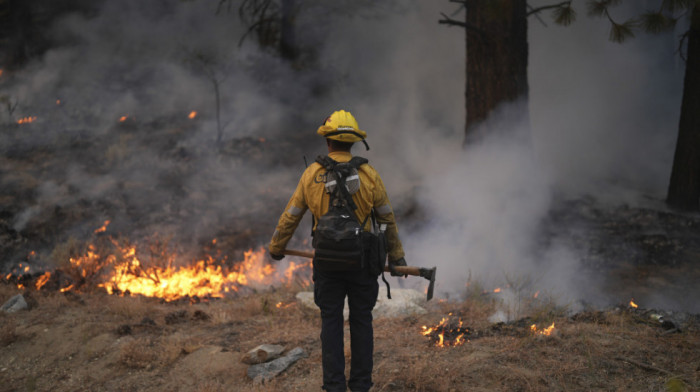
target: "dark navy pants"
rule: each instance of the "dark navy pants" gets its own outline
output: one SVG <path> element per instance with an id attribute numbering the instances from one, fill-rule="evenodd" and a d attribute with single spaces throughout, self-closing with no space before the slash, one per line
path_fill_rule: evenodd
<path id="1" fill-rule="evenodd" d="M 337 271 L 321 271 L 314 267 L 314 301 L 321 311 L 322 326 L 321 331 L 323 379 L 323 389 L 330 392 L 346 391 L 343 325 L 344 321 L 343 315 L 344 301 L 347 295 L 349 308 L 349 321 L 351 340 L 351 362 L 350 375 L 347 385 L 352 391 L 368 391 L 372 385 L 373 345 L 372 310 L 375 306 L 378 294 L 378 285 L 377 278 L 369 275 L 366 271 L 341 272 Z"/>

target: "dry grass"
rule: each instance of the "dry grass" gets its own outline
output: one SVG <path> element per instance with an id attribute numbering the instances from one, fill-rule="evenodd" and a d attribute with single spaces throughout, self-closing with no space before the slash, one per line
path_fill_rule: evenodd
<path id="1" fill-rule="evenodd" d="M 3 375 L 11 385 L 38 390 L 69 391 L 83 389 L 104 390 L 261 391 L 298 391 L 319 390 L 321 384 L 320 319 L 317 311 L 304 309 L 294 302 L 294 291 L 282 289 L 272 292 L 191 305 L 184 303 L 169 304 L 146 298 L 79 294 L 77 299 L 60 294 L 35 295 L 38 306 L 28 312 L 0 316 L 0 367 L 9 369 Z M 622 311 L 593 313 L 575 320 L 564 316 L 543 301 L 540 308 L 531 308 L 539 323 L 555 321 L 557 330 L 553 337 L 537 337 L 520 328 L 520 334 L 492 333 L 457 347 L 436 348 L 420 333 L 421 325 L 432 325 L 449 313 L 459 315 L 472 330 L 491 331 L 493 324 L 487 320 L 498 306 L 498 302 L 480 296 L 473 299 L 454 301 L 433 301 L 425 315 L 375 320 L 375 391 L 601 391 L 644 390 L 694 391 L 700 383 L 700 333 L 691 327 L 682 333 L 664 334 L 662 329 L 637 315 Z M 302 346 L 309 355 L 267 384 L 255 385 L 245 375 L 246 367 L 239 362 L 243 353 L 262 343 L 283 344 L 287 349 Z M 0 300 L 10 298 L 17 291 L 0 286 Z M 184 316 L 176 323 L 166 324 L 166 315 L 179 312 Z M 195 312 L 209 316 L 196 318 Z M 152 323 L 141 323 L 146 316 Z"/>
<path id="2" fill-rule="evenodd" d="M 130 339 L 121 345 L 119 352 L 119 363 L 130 368 L 149 368 L 153 366 L 159 358 L 161 351 L 156 345 L 155 340 L 149 337 L 139 337 L 141 338 Z"/>
<path id="3" fill-rule="evenodd" d="M 19 336 L 17 332 L 17 324 L 15 320 L 13 315 L 0 314 L 0 348 L 8 345 L 16 341 Z"/>

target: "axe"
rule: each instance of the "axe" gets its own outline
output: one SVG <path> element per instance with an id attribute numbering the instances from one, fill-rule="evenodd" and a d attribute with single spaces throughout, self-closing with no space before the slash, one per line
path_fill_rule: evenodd
<path id="1" fill-rule="evenodd" d="M 433 294 L 436 274 L 436 267 L 430 268 L 424 268 L 409 266 L 393 266 L 394 272 L 404 275 L 420 276 L 430 281 L 427 291 L 427 299 L 428 301 L 433 298 Z M 297 256 L 314 259 L 314 252 L 310 251 L 303 251 L 290 249 L 286 249 L 282 254 L 293 256 Z M 391 272 L 390 267 L 385 266 L 384 272 Z"/>

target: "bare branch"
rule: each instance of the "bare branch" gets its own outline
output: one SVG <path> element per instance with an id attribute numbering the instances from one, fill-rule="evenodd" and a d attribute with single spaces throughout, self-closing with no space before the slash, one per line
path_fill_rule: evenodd
<path id="1" fill-rule="evenodd" d="M 544 27 L 548 27 L 548 26 L 544 20 L 541 17 L 538 13 L 536 13 L 534 14 L 536 18 Z M 528 4 L 527 6 L 531 11 L 535 9 L 534 8 Z"/>
<path id="2" fill-rule="evenodd" d="M 453 19 L 449 17 L 443 13 L 441 13 L 444 19 L 439 20 L 438 23 L 441 24 L 451 25 L 463 27 L 467 30 L 478 34 L 484 36 L 484 31 L 469 24 L 465 22 Z"/>
<path id="3" fill-rule="evenodd" d="M 451 18 L 445 14 L 444 13 L 440 13 L 443 18 L 443 19 L 439 20 L 439 24 L 441 24 L 454 25 L 467 28 L 467 23 L 465 22 L 456 20 Z"/>
<path id="4" fill-rule="evenodd" d="M 537 14 L 544 10 L 557 8 L 566 7 L 570 6 L 571 2 L 571 0 L 567 1 L 564 1 L 560 3 L 556 4 L 547 5 L 535 8 L 532 7 L 528 5 L 529 9 L 531 10 L 527 12 L 526 16 L 529 16 L 533 14 Z"/>

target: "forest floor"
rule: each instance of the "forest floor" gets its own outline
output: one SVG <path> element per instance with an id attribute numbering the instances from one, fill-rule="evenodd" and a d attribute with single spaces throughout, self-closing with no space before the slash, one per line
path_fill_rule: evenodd
<path id="1" fill-rule="evenodd" d="M 283 288 L 271 291 L 193 304 L 182 301 L 168 303 L 148 297 L 50 291 L 25 291 L 31 310 L 8 314 L 0 312 L 0 391 L 321 391 L 320 312 L 300 306 L 295 299 L 297 289 Z M 492 296 L 473 295 L 457 301 L 435 300 L 426 303 L 427 314 L 375 319 L 374 391 L 700 391 L 700 324 L 696 315 L 674 320 L 675 326 L 660 323 L 657 312 L 623 305 L 601 311 L 593 310 L 574 314 L 545 302 L 531 308 L 527 317 L 507 324 L 488 321 L 499 305 Z M 288 350 L 301 346 L 308 355 L 266 384 L 257 384 L 246 376 L 247 365 L 240 362 L 242 354 L 263 343 L 281 344 Z M 444 317 L 460 318 L 469 331 L 465 344 L 442 348 L 421 333 L 423 325 L 434 326 Z M 20 292 L 14 285 L 4 284 L 0 286 L 0 302 Z M 550 336 L 531 331 L 533 323 L 540 330 L 555 324 Z M 349 364 L 349 335 L 346 324 L 346 359 Z"/>

